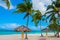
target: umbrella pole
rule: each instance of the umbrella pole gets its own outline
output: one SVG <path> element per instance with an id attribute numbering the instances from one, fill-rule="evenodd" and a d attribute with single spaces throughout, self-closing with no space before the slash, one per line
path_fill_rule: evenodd
<path id="1" fill-rule="evenodd" d="M 22 30 L 22 40 L 24 40 L 24 32 Z"/>

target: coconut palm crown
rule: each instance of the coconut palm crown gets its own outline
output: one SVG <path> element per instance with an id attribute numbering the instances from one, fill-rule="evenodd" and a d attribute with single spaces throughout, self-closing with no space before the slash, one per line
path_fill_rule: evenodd
<path id="1" fill-rule="evenodd" d="M 34 22 L 37 27 L 39 22 L 42 18 L 42 15 L 40 11 L 39 10 L 35 10 L 35 14 L 33 15 L 32 16 L 32 22 Z"/>
<path id="2" fill-rule="evenodd" d="M 31 4 L 30 0 L 23 0 L 23 3 L 21 3 L 17 5 L 15 13 L 24 13 L 25 11 L 26 15 L 23 17 L 25 18 L 31 14 L 33 13 L 32 6 L 32 2 Z"/>
<path id="3" fill-rule="evenodd" d="M 44 15 L 49 14 L 46 19 L 50 18 L 49 22 L 53 21 L 52 20 L 56 21 L 53 19 L 57 19 L 60 18 L 60 12 L 59 14 L 60 9 L 58 8 L 60 8 L 59 3 L 60 5 L 60 0 L 55 0 L 57 1 L 52 1 L 52 4 L 50 6 L 49 4 L 46 11 L 48 12 L 44 13 L 46 14 Z M 54 16 L 57 15 L 58 15 L 58 17 Z"/>

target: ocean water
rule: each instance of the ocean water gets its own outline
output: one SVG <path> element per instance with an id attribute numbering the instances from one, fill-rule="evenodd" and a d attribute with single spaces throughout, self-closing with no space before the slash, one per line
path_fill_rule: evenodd
<path id="1" fill-rule="evenodd" d="M 17 34 L 22 34 L 22 32 L 8 32 L 4 31 L 6 32 L 0 32 L 0 35 L 6 35 Z M 39 31 L 40 32 L 35 31 L 37 32 L 33 31 L 35 32 L 31 31 L 33 32 L 27 32 L 28 34 L 40 34 L 41 32 Z M 46 32 L 42 32 L 43 33 L 41 34 L 46 34 Z M 47 32 L 51 34 L 51 33 L 55 33 L 53 32 Z M 26 32 L 25 32 L 25 33 L 26 33 Z"/>
<path id="2" fill-rule="evenodd" d="M 22 34 L 22 32 L 0 32 L 0 35 L 4 35 L 15 34 Z M 40 32 L 27 32 L 28 34 L 40 34 Z M 25 32 L 25 33 L 26 33 L 26 32 Z"/>

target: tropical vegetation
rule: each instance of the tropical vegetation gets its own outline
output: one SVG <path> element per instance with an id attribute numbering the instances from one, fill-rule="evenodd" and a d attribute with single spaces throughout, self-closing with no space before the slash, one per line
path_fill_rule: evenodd
<path id="1" fill-rule="evenodd" d="M 42 14 L 39 10 L 35 10 L 35 14 L 33 15 L 32 16 L 32 22 L 34 22 L 36 27 L 37 25 L 38 27 L 39 22 L 40 24 L 40 28 L 41 30 L 41 26 Z M 41 32 L 41 36 L 43 36 L 42 33 L 42 31 L 39 32 Z"/>
<path id="2" fill-rule="evenodd" d="M 8 7 L 8 10 L 10 8 L 10 4 L 9 0 L 1 0 L 5 2 L 7 7 Z"/>
<path id="3" fill-rule="evenodd" d="M 45 15 L 48 14 L 49 14 L 46 19 L 50 18 L 49 21 L 51 24 L 50 23 L 49 28 L 51 28 L 52 29 L 53 27 L 53 30 L 60 30 L 58 29 L 59 25 L 58 27 L 60 18 L 60 14 L 59 11 L 60 13 L 59 9 L 60 11 L 59 7 L 60 9 L 59 3 L 60 5 L 60 0 L 53 1 L 53 0 L 52 1 L 52 4 L 50 5 L 48 5 L 47 9 L 47 13 L 46 11 Z M 59 36 L 59 31 L 58 32 L 58 38 Z M 57 15 L 57 16 L 56 17 L 56 15 Z M 57 26 L 57 24 L 58 24 L 58 25 Z"/>
<path id="4" fill-rule="evenodd" d="M 51 24 L 47 26 L 52 30 L 53 30 L 57 31 L 58 35 L 59 38 L 60 25 L 59 20 L 60 22 L 60 0 L 56 0 L 56 1 L 51 0 L 52 2 L 52 4 L 50 5 L 48 5 L 46 12 L 44 15 L 48 16 L 46 17 L 46 21 L 49 17 L 49 20 L 48 20 L 50 23 Z M 23 3 L 18 4 L 16 8 L 16 11 L 13 13 L 19 13 L 24 12 L 21 14 L 26 13 L 24 17 L 24 20 L 27 16 L 27 26 L 28 28 L 28 24 L 30 15 L 32 15 L 32 21 L 35 23 L 36 27 L 40 21 L 40 26 L 41 29 L 41 24 L 40 20 L 41 22 L 42 18 L 42 13 L 38 10 L 33 10 L 32 7 L 32 2 L 29 1 L 31 0 L 23 0 Z M 2 1 L 6 2 L 6 6 L 7 6 L 9 10 L 10 6 L 9 0 L 4 0 Z M 27 35 L 26 33 L 26 37 L 27 39 Z M 33 13 L 34 13 L 34 14 L 33 15 Z M 48 14 L 50 15 L 47 15 Z M 57 15 L 57 16 L 56 17 L 56 15 Z"/>
<path id="5" fill-rule="evenodd" d="M 23 19 L 25 19 L 27 16 L 27 22 L 26 26 L 28 27 L 29 20 L 29 16 L 35 11 L 32 9 L 32 2 L 29 1 L 31 0 L 23 0 L 23 3 L 18 4 L 16 8 L 16 11 L 13 13 L 19 13 L 17 14 L 21 13 L 19 14 L 23 13 L 21 14 L 25 13 L 25 15 Z M 28 39 L 27 35 L 27 31 L 26 33 L 26 38 L 24 39 Z"/>

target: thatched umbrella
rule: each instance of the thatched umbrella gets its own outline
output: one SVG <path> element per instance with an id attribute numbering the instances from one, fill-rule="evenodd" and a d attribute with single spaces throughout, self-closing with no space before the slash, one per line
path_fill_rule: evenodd
<path id="1" fill-rule="evenodd" d="M 47 32 L 52 31 L 52 30 L 47 27 L 47 28 L 42 29 L 42 31 L 46 32 L 47 30 Z"/>
<path id="2" fill-rule="evenodd" d="M 47 40 L 48 36 L 48 32 L 51 31 L 48 27 L 42 30 L 43 31 L 47 32 L 46 33 L 46 40 Z"/>
<path id="3" fill-rule="evenodd" d="M 30 29 L 23 25 L 21 26 L 20 26 L 16 28 L 15 29 L 16 33 L 17 32 L 21 31 L 22 33 L 22 40 L 24 40 L 24 32 L 29 32 L 30 30 Z"/>

